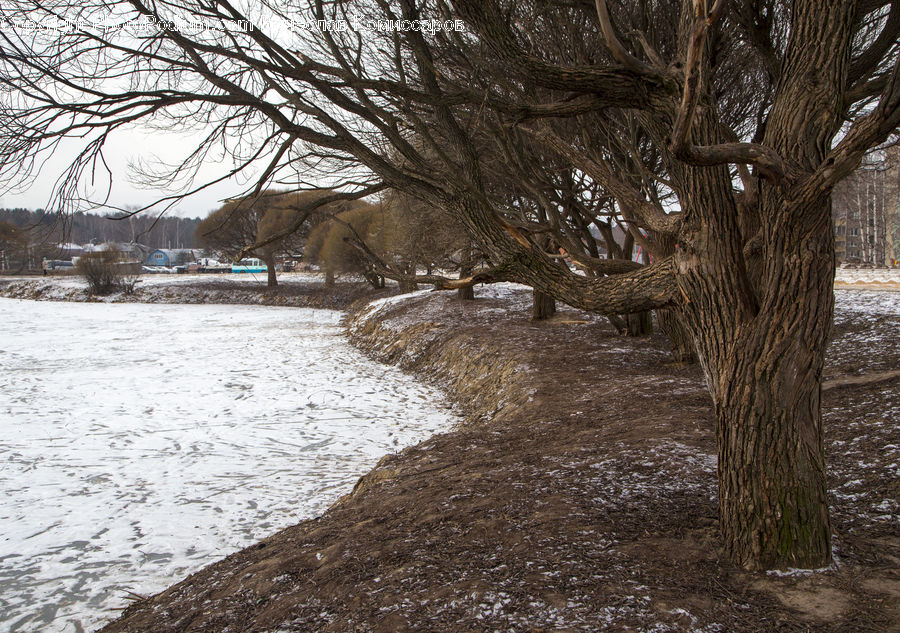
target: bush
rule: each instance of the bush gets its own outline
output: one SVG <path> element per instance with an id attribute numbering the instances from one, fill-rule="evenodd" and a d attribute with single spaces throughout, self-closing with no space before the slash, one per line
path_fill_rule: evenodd
<path id="1" fill-rule="evenodd" d="M 125 271 L 122 254 L 116 250 L 106 250 L 86 253 L 80 257 L 75 266 L 76 272 L 82 276 L 88 284 L 90 293 L 97 295 L 106 295 L 116 290 L 122 283 L 123 275 Z"/>

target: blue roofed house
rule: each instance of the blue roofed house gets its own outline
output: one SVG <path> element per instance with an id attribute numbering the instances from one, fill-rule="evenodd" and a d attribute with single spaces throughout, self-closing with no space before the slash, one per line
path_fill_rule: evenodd
<path id="1" fill-rule="evenodd" d="M 149 253 L 145 261 L 145 265 L 152 266 L 173 267 L 179 265 L 195 261 L 202 256 L 202 251 L 195 249 L 156 249 Z"/>

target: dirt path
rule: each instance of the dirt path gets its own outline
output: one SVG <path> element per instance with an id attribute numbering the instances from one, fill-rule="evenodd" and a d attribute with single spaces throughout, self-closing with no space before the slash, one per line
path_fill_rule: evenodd
<path id="1" fill-rule="evenodd" d="M 350 324 L 353 341 L 382 360 L 395 362 L 445 386 L 469 415 L 470 424 L 385 459 L 347 497 L 321 517 L 292 527 L 201 571 L 154 598 L 138 601 L 103 632 L 466 631 L 848 631 L 890 631 L 900 620 L 900 531 L 897 524 L 900 377 L 828 390 L 824 399 L 838 565 L 825 572 L 782 576 L 746 573 L 720 560 L 716 523 L 715 447 L 710 403 L 698 368 L 670 366 L 661 339 L 622 339 L 595 317 L 567 309 L 547 323 L 529 323 L 526 295 L 512 292 L 495 299 L 461 302 L 448 295 L 424 294 L 402 303 L 384 303 L 375 319 Z M 896 314 L 872 325 L 890 334 L 877 353 L 896 368 L 900 355 Z M 847 346 L 859 346 L 859 326 L 846 326 Z"/>

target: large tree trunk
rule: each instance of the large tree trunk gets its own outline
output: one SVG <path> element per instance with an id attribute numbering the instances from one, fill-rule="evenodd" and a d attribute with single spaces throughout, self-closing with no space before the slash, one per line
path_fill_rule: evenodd
<path id="1" fill-rule="evenodd" d="M 702 225 L 691 242 L 703 249 L 704 257 L 698 259 L 688 247 L 679 251 L 679 285 L 690 299 L 681 306 L 693 335 L 714 403 L 717 425 L 720 530 L 728 556 L 747 569 L 821 568 L 830 564 L 831 558 L 820 392 L 826 339 L 832 320 L 834 263 L 830 208 L 825 194 L 809 208 L 798 209 L 776 188 L 770 187 L 764 214 L 772 224 L 766 232 L 760 293 L 754 291 L 733 235 L 739 235 L 725 197 L 720 196 L 715 207 L 726 212 Z M 722 171 L 719 183 L 724 190 L 726 174 Z"/>
<path id="2" fill-rule="evenodd" d="M 750 569 L 827 567 L 831 560 L 831 537 L 827 503 L 822 420 L 820 410 L 820 389 L 826 340 L 832 318 L 834 272 L 829 224 L 823 235 L 806 238 L 767 266 L 770 289 L 754 322 L 739 330 L 734 340 L 703 344 L 706 357 L 724 352 L 716 361 L 715 381 L 710 386 L 715 401 L 719 458 L 720 526 L 726 549 L 734 561 Z"/>

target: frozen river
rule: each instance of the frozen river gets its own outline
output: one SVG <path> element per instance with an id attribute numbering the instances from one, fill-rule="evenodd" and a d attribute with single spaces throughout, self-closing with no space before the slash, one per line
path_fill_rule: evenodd
<path id="1" fill-rule="evenodd" d="M 0 631 L 71 632 L 94 629 L 127 603 L 128 592 L 151 594 L 196 570 L 283 527 L 323 512 L 384 454 L 416 442 L 453 423 L 438 394 L 397 371 L 369 361 L 342 339 L 337 311 L 244 306 L 50 303 L 0 300 Z"/>

